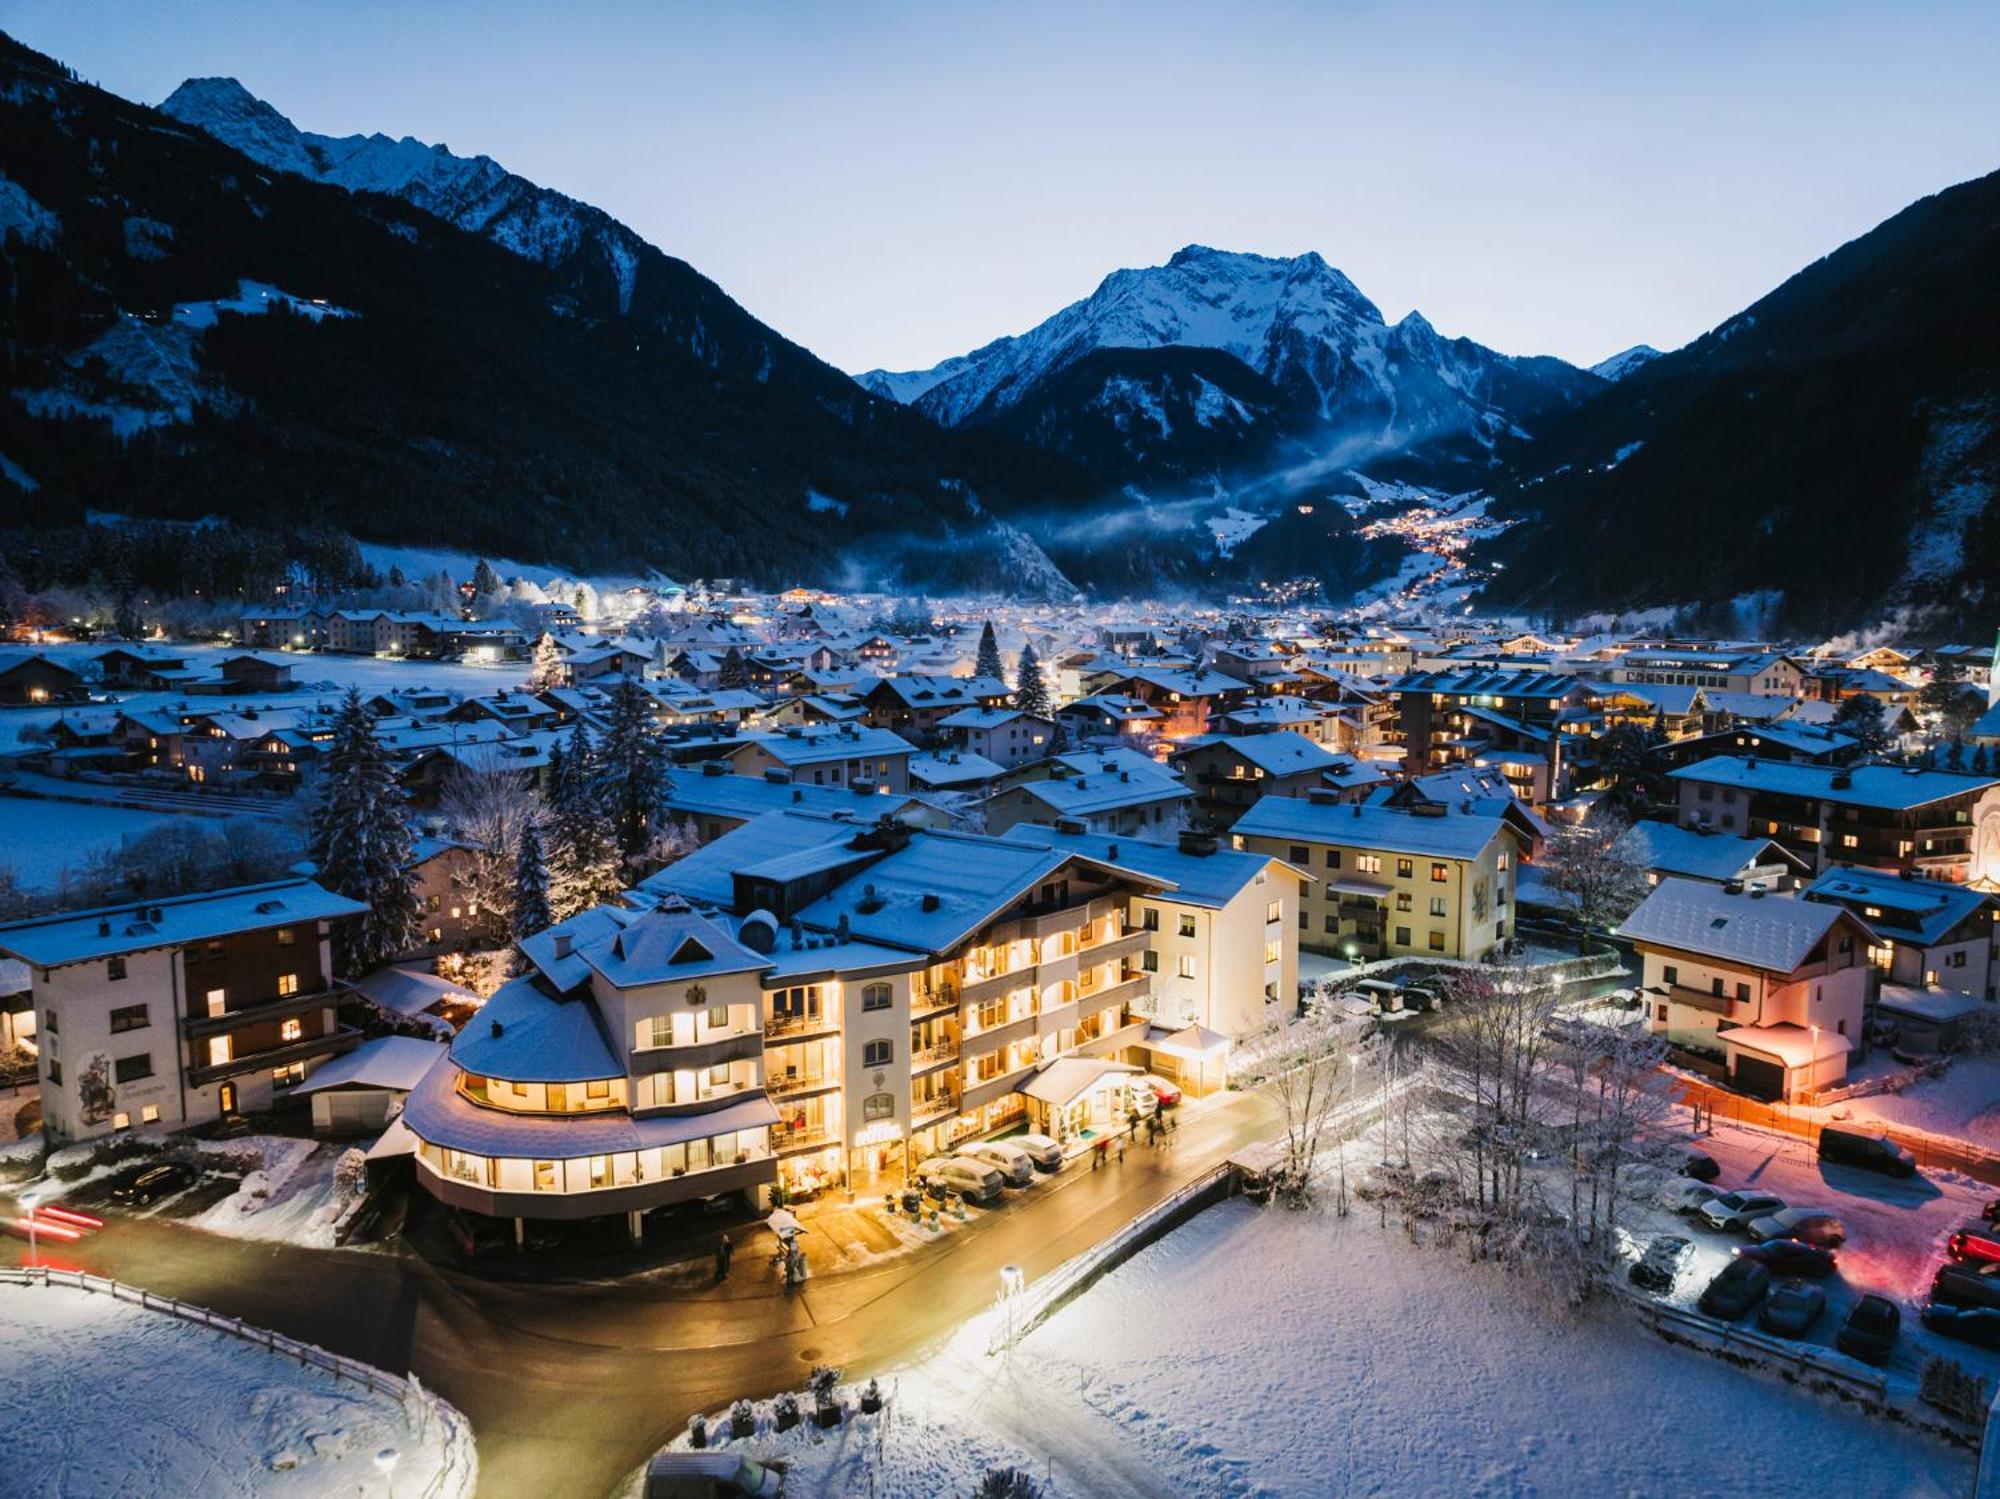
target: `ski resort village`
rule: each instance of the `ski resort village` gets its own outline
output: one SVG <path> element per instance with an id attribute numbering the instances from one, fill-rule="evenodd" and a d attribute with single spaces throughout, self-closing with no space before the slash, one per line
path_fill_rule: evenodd
<path id="1" fill-rule="evenodd" d="M 196 1490 L 217 1463 L 241 1492 L 636 1493 L 681 1480 L 725 1492 L 1054 1495 L 1569 1490 L 1563 1473 L 1588 1463 L 1596 1490 L 1714 1492 L 1711 1448 L 1688 1440 L 1686 1406 L 1735 1410 L 1802 1481 L 1869 1493 L 1970 1494 L 2000 1355 L 2000 728 L 1988 649 L 1528 631 L 1459 614 L 1010 604 L 539 578 L 444 562 L 421 609 L 294 593 L 197 637 L 24 612 L 5 661 L 4 1145 L 6 1376 L 13 1399 L 89 1407 L 121 1360 L 161 1377 L 116 1385 L 133 1440 L 86 1444 L 36 1421 L 8 1444 L 39 1493 L 123 1493 L 155 1462 Z M 246 1388 L 221 1416 L 190 1390 Z"/>
<path id="2" fill-rule="evenodd" d="M 1132 4 L 367 4 L 4 0 L 0 69 L 0 1499 L 2000 1499 L 2000 170 L 2000 8 L 1955 0 L 1900 6 Z"/>

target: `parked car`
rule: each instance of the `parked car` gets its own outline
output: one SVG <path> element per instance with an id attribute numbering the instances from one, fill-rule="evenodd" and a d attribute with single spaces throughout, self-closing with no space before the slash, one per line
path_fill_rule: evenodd
<path id="1" fill-rule="evenodd" d="M 1154 1074 L 1144 1073 L 1132 1080 L 1133 1086 L 1150 1090 L 1159 1104 L 1166 1107 L 1177 1106 L 1182 1100 L 1182 1090 L 1175 1084 Z"/>
<path id="2" fill-rule="evenodd" d="M 1134 1114 L 1143 1119 L 1155 1113 L 1160 1106 L 1158 1096 L 1137 1077 L 1133 1077 L 1126 1091 L 1127 1114 Z"/>
<path id="3" fill-rule="evenodd" d="M 1049 1136 L 1037 1133 L 1028 1133 L 1008 1137 L 1007 1143 L 1027 1153 L 1036 1169 L 1052 1173 L 1058 1171 L 1063 1167 L 1065 1159 L 1063 1149 L 1059 1142 Z"/>
<path id="4" fill-rule="evenodd" d="M 1685 1216 L 1697 1216 L 1707 1204 L 1723 1194 L 1714 1186 L 1685 1178 L 1676 1178 L 1660 1190 L 1660 1200 L 1664 1206 Z"/>
<path id="5" fill-rule="evenodd" d="M 972 1142 L 959 1146 L 955 1152 L 958 1156 L 983 1162 L 998 1171 L 1008 1186 L 1023 1187 L 1031 1183 L 1034 1176 L 1034 1162 L 1027 1152 L 1007 1142 L 998 1141 Z"/>
<path id="6" fill-rule="evenodd" d="M 201 1180 L 202 1172 L 194 1166 L 183 1162 L 169 1162 L 150 1166 L 112 1189 L 111 1197 L 115 1201 L 137 1205 L 150 1204 L 189 1188 Z"/>
<path id="7" fill-rule="evenodd" d="M 1688 1239 L 1671 1235 L 1659 1235 L 1649 1241 L 1641 1255 L 1630 1268 L 1629 1277 L 1632 1283 L 1646 1290 L 1663 1292 L 1671 1290 L 1693 1247 Z"/>
<path id="8" fill-rule="evenodd" d="M 1930 1291 L 1930 1300 L 1963 1307 L 2000 1307 L 2000 1263 L 1987 1262 L 1971 1264 L 1946 1263 L 1937 1270 Z"/>
<path id="9" fill-rule="evenodd" d="M 1992 1307 L 1964 1308 L 1935 1302 L 1925 1307 L 1921 1315 L 1925 1327 L 1949 1337 L 1989 1349 L 2000 1349 L 2000 1310 Z"/>
<path id="10" fill-rule="evenodd" d="M 1778 1274 L 1792 1276 L 1802 1275 L 1821 1276 L 1835 1273 L 1837 1256 L 1834 1250 L 1792 1239 L 1774 1239 L 1740 1247 L 1734 1252 L 1737 1256 L 1763 1264 Z"/>
<path id="11" fill-rule="evenodd" d="M 1989 1223 L 2000 1222 L 2000 1198 L 1988 1200 L 1982 1210 L 1981 1215 L 1982 1219 Z"/>
<path id="12" fill-rule="evenodd" d="M 1719 1163 L 1703 1151 L 1688 1150 L 1679 1171 L 1682 1176 L 1699 1182 L 1712 1183 L 1718 1179 L 1721 1169 Z"/>
<path id="13" fill-rule="evenodd" d="M 1915 1175 L 1917 1162 L 1911 1152 L 1881 1133 L 1866 1133 L 1828 1127 L 1821 1130 L 1819 1141 L 1820 1159 L 1901 1176 Z"/>
<path id="14" fill-rule="evenodd" d="M 1747 1236 L 1755 1243 L 1771 1239 L 1794 1239 L 1826 1248 L 1839 1248 L 1846 1240 L 1844 1225 L 1828 1208 L 1793 1207 L 1749 1221 L 1746 1227 Z"/>
<path id="15" fill-rule="evenodd" d="M 733 1451 L 658 1452 L 648 1463 L 643 1486 L 643 1499 L 714 1499 L 720 1495 L 738 1496 L 742 1499 L 779 1499 L 785 1490 L 782 1468 L 765 1465 Z"/>
<path id="16" fill-rule="evenodd" d="M 1965 1224 L 1950 1234 L 1946 1242 L 1946 1251 L 1953 1260 L 1973 1263 L 2000 1261 L 2000 1225 L 1982 1222 Z"/>
<path id="17" fill-rule="evenodd" d="M 1765 1330 L 1789 1338 L 1802 1338 L 1815 1326 L 1825 1311 L 1826 1295 L 1822 1288 L 1797 1280 L 1789 1280 L 1782 1284 L 1759 1309 L 1758 1322 Z"/>
<path id="18" fill-rule="evenodd" d="M 1705 1204 L 1700 1211 L 1700 1216 L 1709 1226 L 1718 1230 L 1741 1230 L 1753 1219 L 1782 1211 L 1786 1206 L 1785 1200 L 1771 1194 L 1747 1190 L 1740 1190 L 1722 1194 Z"/>
<path id="19" fill-rule="evenodd" d="M 964 1201 L 986 1204 L 996 1201 L 1004 1194 L 1004 1180 L 999 1171 L 983 1162 L 963 1156 L 954 1155 L 929 1158 L 918 1166 L 916 1176 L 928 1184 L 935 1184 L 956 1192 Z"/>
<path id="20" fill-rule="evenodd" d="M 1871 1294 L 1861 1297 L 1852 1308 L 1836 1337 L 1836 1346 L 1842 1351 L 1870 1364 L 1886 1363 L 1891 1355 L 1900 1330 L 1901 1311 L 1896 1303 L 1882 1296 Z"/>
<path id="21" fill-rule="evenodd" d="M 1753 1260 L 1734 1257 L 1701 1293 L 1698 1304 L 1701 1312 L 1728 1321 L 1734 1321 L 1755 1307 L 1769 1290 L 1772 1279 L 1769 1269 Z"/>

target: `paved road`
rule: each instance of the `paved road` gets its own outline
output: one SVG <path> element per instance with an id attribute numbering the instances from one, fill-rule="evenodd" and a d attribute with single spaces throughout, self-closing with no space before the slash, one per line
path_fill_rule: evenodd
<path id="1" fill-rule="evenodd" d="M 193 1302 L 393 1370 L 413 1372 L 468 1414 L 479 1442 L 482 1495 L 603 1496 L 698 1411 L 801 1387 L 808 1368 L 822 1361 L 867 1374 L 900 1365 L 993 1302 L 1002 1264 L 1020 1264 L 1033 1279 L 1104 1237 L 1242 1145 L 1269 1136 L 1277 1125 L 1273 1106 L 1259 1094 L 1233 1094 L 1189 1110 L 1172 1149 L 1128 1151 L 1124 1164 L 1093 1171 L 1080 1161 L 999 1212 L 981 1212 L 934 1243 L 876 1266 L 817 1277 L 796 1294 L 777 1287 L 756 1248 L 744 1249 L 728 1286 L 693 1290 L 650 1286 L 644 1280 L 582 1285 L 501 1283 L 438 1267 L 408 1253 L 321 1251 L 226 1239 L 157 1218 L 119 1219 L 57 1261 Z M 0 1256 L 20 1263 L 27 1246 L 9 1241 Z"/>

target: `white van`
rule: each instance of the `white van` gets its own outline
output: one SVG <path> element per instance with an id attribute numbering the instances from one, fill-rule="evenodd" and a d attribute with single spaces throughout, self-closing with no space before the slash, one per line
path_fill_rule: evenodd
<path id="1" fill-rule="evenodd" d="M 967 1157 L 954 1155 L 929 1158 L 917 1167 L 916 1174 L 918 1179 L 926 1182 L 935 1181 L 958 1193 L 964 1200 L 984 1204 L 996 1201 L 1004 1194 L 1004 1181 L 999 1171 L 981 1161 Z"/>
<path id="2" fill-rule="evenodd" d="M 1033 1180 L 1034 1162 L 1027 1152 L 1009 1142 L 986 1141 L 969 1143 L 958 1147 L 955 1154 L 961 1157 L 977 1160 L 998 1170 L 1008 1185 L 1023 1188 Z"/>

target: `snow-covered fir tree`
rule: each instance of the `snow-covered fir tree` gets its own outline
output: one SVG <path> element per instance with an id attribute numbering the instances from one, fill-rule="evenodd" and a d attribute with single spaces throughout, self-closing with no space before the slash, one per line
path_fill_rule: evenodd
<path id="1" fill-rule="evenodd" d="M 601 803 L 611 820 L 619 851 L 628 859 L 644 853 L 662 813 L 668 788 L 665 750 L 646 693 L 627 677 L 612 690 L 609 722 L 598 755 L 596 770 Z"/>
<path id="2" fill-rule="evenodd" d="M 550 816 L 547 849 L 551 915 L 558 921 L 615 897 L 623 887 L 620 857 L 611 822 L 598 799 L 596 779 L 597 755 L 584 720 L 578 719 L 566 746 L 557 745 L 551 756 Z"/>
<path id="3" fill-rule="evenodd" d="M 1017 709 L 1034 717 L 1047 718 L 1053 714 L 1048 687 L 1038 658 L 1031 644 L 1024 644 L 1019 660 L 1014 703 Z"/>
<path id="4" fill-rule="evenodd" d="M 718 686 L 724 689 L 742 689 L 748 687 L 748 676 L 747 667 L 740 652 L 733 644 L 726 651 L 720 663 L 718 673 Z"/>
<path id="5" fill-rule="evenodd" d="M 567 669 L 560 650 L 551 633 L 544 632 L 537 641 L 533 650 L 527 687 L 531 690 L 540 691 L 563 686 L 567 675 Z"/>
<path id="6" fill-rule="evenodd" d="M 531 822 L 522 832 L 516 864 L 513 888 L 512 936 L 517 941 L 530 937 L 553 924 L 550 901 L 550 876 L 543 854 L 541 837 Z"/>
<path id="7" fill-rule="evenodd" d="M 486 559 L 482 558 L 477 561 L 472 578 L 472 586 L 475 596 L 482 599 L 487 598 L 499 591 L 500 581 L 494 570 Z"/>
<path id="8" fill-rule="evenodd" d="M 417 942 L 421 918 L 412 875 L 412 845 L 407 806 L 386 753 L 377 736 L 373 716 L 363 704 L 358 689 L 350 688 L 338 711 L 310 817 L 310 847 L 320 883 L 335 892 L 366 903 L 369 909 L 358 921 L 336 926 L 335 951 L 337 969 L 350 976 L 364 972 Z"/>
<path id="9" fill-rule="evenodd" d="M 988 677 L 1005 682 L 1005 671 L 993 624 L 990 618 L 984 622 L 977 649 L 974 674 L 980 677 Z"/>

